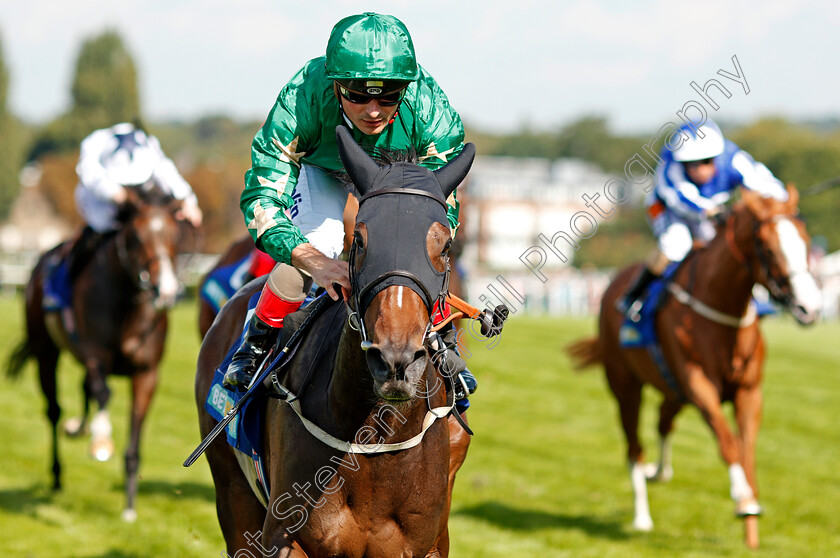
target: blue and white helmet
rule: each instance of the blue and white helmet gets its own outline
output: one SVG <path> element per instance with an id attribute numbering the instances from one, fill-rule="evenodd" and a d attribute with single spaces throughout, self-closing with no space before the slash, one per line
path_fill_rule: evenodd
<path id="1" fill-rule="evenodd" d="M 713 158 L 723 153 L 725 146 L 724 137 L 717 124 L 708 119 L 703 125 L 696 129 L 688 124 L 683 125 L 675 134 L 682 134 L 683 143 L 673 152 L 673 160 L 680 162 L 698 161 Z"/>
<path id="2" fill-rule="evenodd" d="M 158 151 L 144 132 L 127 123 L 122 123 L 112 127 L 113 138 L 110 142 L 102 158 L 102 163 L 110 179 L 124 186 L 143 184 L 151 178 L 160 160 L 160 156 Z"/>

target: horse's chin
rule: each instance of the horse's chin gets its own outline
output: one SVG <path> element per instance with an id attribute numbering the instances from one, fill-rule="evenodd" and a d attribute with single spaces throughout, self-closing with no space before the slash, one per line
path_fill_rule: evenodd
<path id="1" fill-rule="evenodd" d="M 376 384 L 374 389 L 378 397 L 392 403 L 404 402 L 412 400 L 416 395 L 416 388 L 404 380 L 389 379 L 384 382 Z"/>

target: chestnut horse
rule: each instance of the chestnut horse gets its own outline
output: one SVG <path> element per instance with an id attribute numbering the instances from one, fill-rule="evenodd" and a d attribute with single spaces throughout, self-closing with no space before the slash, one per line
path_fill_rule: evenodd
<path id="1" fill-rule="evenodd" d="M 613 306 L 638 270 L 638 265 L 621 271 L 604 293 L 601 303 L 598 337 L 577 342 L 566 348 L 578 368 L 601 362 L 604 367 L 610 389 L 617 400 L 627 445 L 627 455 L 635 498 L 634 528 L 649 531 L 653 526 L 647 498 L 646 480 L 668 480 L 672 475 L 669 440 L 675 416 L 686 402 L 696 406 L 717 438 L 720 454 L 728 468 L 736 516 L 746 517 L 747 545 L 758 546 L 757 517 L 760 512 L 755 467 L 755 448 L 762 412 L 762 369 L 766 349 L 750 299 L 754 284 L 761 284 L 803 324 L 811 323 L 818 318 L 820 300 L 819 287 L 808 269 L 807 254 L 809 239 L 803 223 L 796 218 L 798 195 L 794 187 L 788 187 L 789 200 L 781 202 L 744 190 L 742 198 L 720 224 L 716 237 L 704 247 L 690 252 L 668 285 L 668 295 L 656 316 L 656 331 L 670 376 L 664 377 L 645 348 L 624 348 L 618 341 L 623 318 Z M 664 394 L 659 421 L 661 451 L 658 465 L 645 465 L 637 432 L 642 386 L 648 382 Z M 730 430 L 720 405 L 727 400 L 733 402 L 738 430 L 737 438 Z"/>
<path id="2" fill-rule="evenodd" d="M 336 303 L 317 319 L 278 379 L 298 396 L 300 419 L 289 403 L 274 398 L 264 402 L 263 444 L 270 494 L 265 508 L 252 491 L 231 448 L 221 436 L 208 446 L 206 453 L 216 488 L 217 513 L 230 556 L 260 552 L 287 558 L 339 556 L 366 557 L 447 556 L 449 547 L 448 520 L 454 476 L 465 459 L 469 438 L 451 416 L 448 421 L 436 420 L 431 410 L 449 409 L 450 395 L 440 388 L 441 378 L 431 362 L 427 341 L 432 304 L 445 294 L 450 238 L 444 200 L 467 173 L 475 151 L 470 144 L 457 159 L 433 173 L 410 163 L 395 163 L 381 168 L 358 147 L 343 127 L 337 131 L 340 154 L 351 177 L 362 194 L 349 261 L 352 289 L 349 310 Z M 263 286 L 264 279 L 247 284 L 223 307 L 203 341 L 198 360 L 195 391 L 202 437 L 207 435 L 217 423 L 204 409 L 214 371 L 241 333 L 249 298 Z M 376 448 L 354 449 L 339 440 L 356 441 L 377 440 Z"/>
<path id="3" fill-rule="evenodd" d="M 129 196 L 119 215 L 120 228 L 117 232 L 106 236 L 74 280 L 71 306 L 67 312 L 75 326 L 70 328 L 60 312 L 45 312 L 43 308 L 44 282 L 50 266 L 69 249 L 68 243 L 57 246 L 42 256 L 35 266 L 25 292 L 26 336 L 9 359 L 8 374 L 14 376 L 19 375 L 26 360 L 31 357 L 37 358 L 41 388 L 47 400 L 47 415 L 52 427 L 52 472 L 54 489 L 61 489 L 61 467 L 58 450 L 58 424 L 61 412 L 57 396 L 56 368 L 60 350 L 68 349 L 86 370 L 83 386 L 83 413 L 81 418 L 69 420 L 65 426 L 70 436 L 86 432 L 90 398 L 94 397 L 99 407 L 91 424 L 91 453 L 97 460 L 106 461 L 113 453 L 110 418 L 106 409 L 111 395 L 105 379 L 111 375 L 128 376 L 132 383 L 132 401 L 129 444 L 125 454 L 126 493 L 127 501 L 122 517 L 130 522 L 136 518 L 135 499 L 137 491 L 141 429 L 155 389 L 167 330 L 167 310 L 175 303 L 178 287 L 174 264 L 179 237 L 179 224 L 175 216 L 181 204 L 154 192 L 140 196 L 141 187 L 127 189 Z"/>

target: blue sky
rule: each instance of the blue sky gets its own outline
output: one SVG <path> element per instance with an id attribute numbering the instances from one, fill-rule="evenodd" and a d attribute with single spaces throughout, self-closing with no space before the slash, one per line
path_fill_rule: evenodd
<path id="1" fill-rule="evenodd" d="M 700 97 L 690 87 L 691 80 L 703 84 L 721 69 L 733 72 L 731 57 L 737 55 L 750 88 L 749 96 L 733 81 L 732 98 L 720 100 L 719 119 L 743 121 L 771 113 L 798 118 L 840 116 L 840 79 L 836 60 L 840 50 L 840 8 L 830 2 L 775 0 L 744 2 L 709 0 L 703 2 L 643 1 L 630 4 L 616 1 L 404 1 L 400 0 L 364 2 L 329 0 L 291 2 L 274 0 L 75 0 L 71 2 L 0 0 L 0 37 L 11 76 L 9 100 L 12 111 L 31 122 L 45 122 L 67 109 L 74 63 L 82 40 L 111 27 L 120 32 L 139 67 L 143 110 L 148 119 L 191 118 L 207 114 L 228 114 L 237 118 L 264 119 L 279 89 L 307 59 L 323 54 L 331 27 L 343 16 L 368 10 L 400 16 L 412 34 L 420 62 L 435 76 L 468 124 L 487 130 L 507 132 L 526 123 L 534 129 L 550 129 L 586 114 L 604 114 L 620 132 L 648 132 L 673 119 L 685 102 Z"/>

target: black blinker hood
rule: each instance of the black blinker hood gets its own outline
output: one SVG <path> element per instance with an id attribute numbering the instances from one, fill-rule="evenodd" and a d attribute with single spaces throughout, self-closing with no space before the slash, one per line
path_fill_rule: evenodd
<path id="1" fill-rule="evenodd" d="M 412 163 L 400 162 L 381 167 L 355 143 L 350 134 L 342 125 L 336 129 L 339 153 L 349 175 L 362 196 L 356 222 L 365 224 L 367 232 L 364 261 L 359 269 L 353 268 L 359 253 L 353 254 L 350 262 L 354 293 L 359 307 L 355 309 L 362 314 L 376 294 L 388 287 L 398 285 L 410 288 L 422 298 L 430 313 L 434 303 L 446 287 L 447 270 L 439 271 L 433 267 L 426 245 L 428 232 L 433 223 L 438 222 L 449 230 L 446 199 L 466 175 L 474 157 L 474 146 L 468 143 L 461 154 L 443 168 L 433 172 Z"/>

